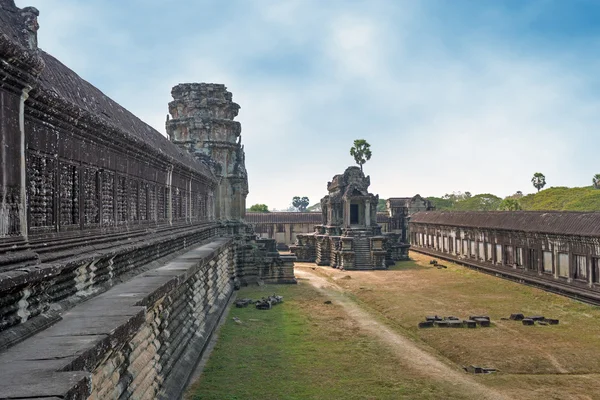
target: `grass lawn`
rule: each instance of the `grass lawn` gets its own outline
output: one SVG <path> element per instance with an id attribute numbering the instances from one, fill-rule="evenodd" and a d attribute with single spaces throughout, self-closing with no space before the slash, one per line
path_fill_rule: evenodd
<path id="1" fill-rule="evenodd" d="M 500 373 L 476 377 L 480 382 L 521 399 L 532 398 L 573 399 L 600 399 L 600 307 L 589 305 L 557 295 L 474 271 L 442 260 L 447 269 L 438 269 L 429 265 L 430 257 L 411 252 L 412 261 L 398 263 L 388 271 L 341 271 L 326 267 L 315 269 L 318 273 L 337 283 L 353 296 L 359 304 L 390 327 L 431 347 L 441 356 L 458 365 L 475 365 L 497 368 Z M 418 329 L 416 325 L 428 315 L 455 316 L 463 318 L 476 314 L 489 315 L 493 321 L 492 328 L 462 329 Z M 523 326 L 520 322 L 500 320 L 516 312 L 559 319 L 561 324 L 554 326 Z"/>
<path id="2" fill-rule="evenodd" d="M 187 399 L 262 399 L 456 399 L 467 398 L 450 385 L 431 381 L 402 367 L 394 356 L 383 346 L 363 332 L 335 301 L 331 304 L 325 304 L 326 298 L 305 282 L 301 281 L 298 285 L 274 286 L 244 288 L 238 292 L 238 298 L 249 297 L 255 299 L 274 293 L 284 296 L 285 302 L 268 311 L 261 311 L 251 307 L 241 309 L 233 307 L 220 333 L 219 340 L 201 377 L 188 391 Z M 241 324 L 234 322 L 233 317 L 240 318 Z"/>

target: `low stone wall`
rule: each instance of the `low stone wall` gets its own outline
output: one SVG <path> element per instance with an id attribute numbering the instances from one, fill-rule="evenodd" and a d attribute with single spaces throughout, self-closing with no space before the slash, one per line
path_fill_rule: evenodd
<path id="1" fill-rule="evenodd" d="M 63 315 L 60 322 L 0 354 L 0 398 L 22 398 L 111 399 L 175 399 L 179 398 L 234 288 L 234 243 L 232 239 L 220 238 L 185 253 L 158 268 L 147 271 L 73 308 Z"/>
<path id="2" fill-rule="evenodd" d="M 139 268 L 149 268 L 156 267 L 159 260 L 163 261 L 190 247 L 216 236 L 219 230 L 218 225 L 214 224 L 167 228 L 148 232 L 140 236 L 124 238 L 100 245 L 91 240 L 83 245 L 75 246 L 63 251 L 65 258 L 57 259 L 56 252 L 52 261 L 20 268 L 0 273 L 0 351 L 27 337 L 58 319 L 61 312 L 84 300 L 94 296 L 120 282 L 127 276 L 139 272 Z"/>

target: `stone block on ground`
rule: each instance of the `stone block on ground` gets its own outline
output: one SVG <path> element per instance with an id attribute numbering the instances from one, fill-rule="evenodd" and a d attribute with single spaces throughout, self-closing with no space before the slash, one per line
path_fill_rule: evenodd
<path id="1" fill-rule="evenodd" d="M 476 321 L 472 320 L 464 320 L 463 322 L 466 327 L 469 328 L 476 328 L 477 324 Z"/>
<path id="2" fill-rule="evenodd" d="M 419 322 L 418 327 L 421 328 L 432 328 L 434 326 L 434 322 L 432 321 L 426 321 L 422 322 Z"/>
<path id="3" fill-rule="evenodd" d="M 487 319 L 488 321 L 490 320 L 489 316 L 481 315 L 472 315 L 468 318 L 472 320 L 483 319 Z"/>
<path id="4" fill-rule="evenodd" d="M 534 325 L 535 321 L 532 319 L 528 318 L 524 318 L 522 321 L 522 324 L 525 325 L 529 326 Z"/>
<path id="5" fill-rule="evenodd" d="M 534 321 L 543 321 L 545 318 L 542 316 L 527 316 L 529 317 L 525 317 Z"/>
<path id="6" fill-rule="evenodd" d="M 520 313 L 515 313 L 510 315 L 510 320 L 520 321 L 524 319 L 524 314 Z"/>
<path id="7" fill-rule="evenodd" d="M 460 320 L 447 320 L 446 322 L 448 327 L 453 328 L 462 328 L 463 326 L 463 322 Z"/>
<path id="8" fill-rule="evenodd" d="M 235 301 L 235 304 L 237 308 L 243 308 L 248 306 L 248 305 L 253 303 L 253 301 L 251 299 L 247 298 L 242 298 L 244 299 L 239 299 Z"/>

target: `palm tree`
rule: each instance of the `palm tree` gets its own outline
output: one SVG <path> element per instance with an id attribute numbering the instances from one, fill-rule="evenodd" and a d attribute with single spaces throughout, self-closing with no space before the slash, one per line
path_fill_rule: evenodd
<path id="1" fill-rule="evenodd" d="M 540 172 L 536 172 L 533 176 L 533 177 L 531 181 L 533 185 L 538 191 L 539 192 L 541 188 L 543 188 L 546 184 L 545 176 L 541 173 Z"/>
<path id="2" fill-rule="evenodd" d="M 600 189 L 600 174 L 595 174 L 593 178 L 593 184 L 594 188 L 599 189 Z"/>
<path id="3" fill-rule="evenodd" d="M 362 139 L 358 139 L 354 141 L 354 146 L 350 150 L 350 154 L 354 157 L 355 161 L 360 167 L 362 173 L 363 169 L 363 164 L 370 159 L 372 154 L 370 148 L 370 144 L 366 140 Z"/>

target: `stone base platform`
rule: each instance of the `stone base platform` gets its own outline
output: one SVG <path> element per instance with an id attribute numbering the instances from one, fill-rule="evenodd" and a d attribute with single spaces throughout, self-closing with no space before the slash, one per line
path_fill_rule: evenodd
<path id="1" fill-rule="evenodd" d="M 160 267 L 143 273 L 71 309 L 62 315 L 60 321 L 0 354 L 0 398 L 56 398 L 71 399 L 136 398 L 178 399 L 233 291 L 233 255 L 231 239 L 218 238 L 208 244 L 194 248 Z"/>

